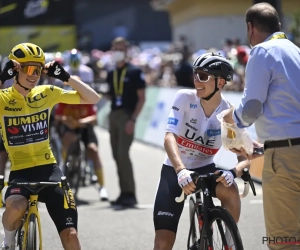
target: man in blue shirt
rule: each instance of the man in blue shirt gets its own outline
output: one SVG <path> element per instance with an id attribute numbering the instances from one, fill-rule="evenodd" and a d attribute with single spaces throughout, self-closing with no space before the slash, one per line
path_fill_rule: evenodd
<path id="1" fill-rule="evenodd" d="M 243 97 L 239 106 L 228 116 L 224 120 L 230 123 L 235 123 L 239 128 L 250 127 L 254 122 L 259 142 L 263 143 L 265 151 L 264 165 L 262 179 L 264 212 L 266 229 L 268 239 L 266 243 L 276 243 L 276 237 L 287 237 L 288 244 L 269 244 L 268 248 L 273 250 L 282 249 L 296 249 L 296 241 L 299 241 L 300 197 L 300 49 L 287 39 L 286 35 L 280 31 L 280 23 L 278 14 L 272 6 L 266 3 L 258 3 L 247 10 L 246 17 L 248 40 L 252 48 L 246 70 L 246 83 Z M 245 154 L 245 150 L 241 149 L 240 153 Z M 254 159 L 252 154 L 248 159 Z"/>

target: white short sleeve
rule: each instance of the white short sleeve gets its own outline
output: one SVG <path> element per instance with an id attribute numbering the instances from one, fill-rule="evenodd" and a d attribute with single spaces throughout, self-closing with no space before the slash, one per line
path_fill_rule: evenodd
<path id="1" fill-rule="evenodd" d="M 183 91 L 185 90 L 180 90 L 176 93 L 175 98 L 175 99 L 170 112 L 169 114 L 168 121 L 166 129 L 166 132 L 171 132 L 177 135 L 179 135 L 180 129 L 182 125 L 184 118 L 186 103 L 186 93 Z"/>

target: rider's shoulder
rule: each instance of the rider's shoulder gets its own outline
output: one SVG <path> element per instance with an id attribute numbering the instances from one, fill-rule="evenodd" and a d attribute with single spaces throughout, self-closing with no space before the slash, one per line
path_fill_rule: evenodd
<path id="1" fill-rule="evenodd" d="M 232 103 L 227 100 L 223 94 L 221 94 L 222 99 L 223 103 L 226 107 L 226 108 L 230 108 L 234 106 Z"/>
<path id="2" fill-rule="evenodd" d="M 42 92 L 47 92 L 51 93 L 52 92 L 56 92 L 54 91 L 58 89 L 58 90 L 62 89 L 54 85 L 38 85 L 40 86 L 36 86 L 34 89 L 35 91 Z"/>
<path id="3" fill-rule="evenodd" d="M 196 91 L 195 89 L 181 89 L 179 90 L 178 90 L 176 94 L 178 95 L 176 96 L 183 96 L 189 99 L 195 99 L 197 98 Z"/>

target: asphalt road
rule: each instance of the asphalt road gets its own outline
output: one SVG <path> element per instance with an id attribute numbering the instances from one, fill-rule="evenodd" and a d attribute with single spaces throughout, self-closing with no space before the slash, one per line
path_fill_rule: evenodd
<path id="1" fill-rule="evenodd" d="M 97 185 L 82 188 L 79 193 L 80 204 L 78 204 L 79 222 L 79 237 L 83 250 L 140 250 L 153 249 L 154 233 L 154 229 L 152 219 L 152 211 L 154 199 L 160 175 L 161 167 L 165 154 L 160 148 L 156 148 L 136 142 L 132 145 L 131 156 L 133 163 L 137 189 L 137 196 L 139 204 L 138 208 L 134 209 L 120 210 L 113 210 L 108 203 L 99 201 Z M 238 224 L 244 245 L 246 250 L 258 250 L 267 249 L 266 245 L 262 245 L 262 238 L 265 234 L 264 219 L 263 214 L 261 185 L 255 184 L 257 192 L 257 197 L 250 193 L 247 197 L 242 199 L 242 212 L 239 224 Z M 111 199 L 115 199 L 119 195 L 118 178 L 110 147 L 108 133 L 104 130 L 96 128 L 100 143 L 100 153 L 104 167 L 106 186 Z M 55 227 L 48 214 L 43 204 L 39 205 L 41 214 L 43 237 L 43 250 L 58 250 L 63 249 Z M 188 207 L 185 206 L 179 226 L 176 243 L 173 249 L 178 250 L 182 250 L 186 249 L 186 241 L 188 234 L 189 223 L 188 218 Z M 243 185 L 242 181 L 238 178 L 237 182 L 242 191 Z M 3 229 L 2 224 L 0 225 L 1 241 L 3 236 Z M 2 215 L 4 208 L 0 209 L 0 215 Z M 219 204 L 217 199 L 215 204 Z"/>

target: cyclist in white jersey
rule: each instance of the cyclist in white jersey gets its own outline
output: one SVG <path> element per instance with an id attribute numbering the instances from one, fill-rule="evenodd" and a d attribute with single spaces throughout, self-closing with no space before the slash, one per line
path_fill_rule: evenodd
<path id="1" fill-rule="evenodd" d="M 224 98 L 221 94 L 221 90 L 227 81 L 231 81 L 233 76 L 233 68 L 227 59 L 221 56 L 209 53 L 198 56 L 193 65 L 195 90 L 185 89 L 179 90 L 175 96 L 175 100 L 169 115 L 164 144 L 167 155 L 163 164 L 158 188 L 156 196 L 153 215 L 155 231 L 155 239 L 154 250 L 171 250 L 175 242 L 176 234 L 179 221 L 184 206 L 184 202 L 180 203 L 176 203 L 175 198 L 181 195 L 182 189 L 186 194 L 190 194 L 195 190 L 195 186 L 192 181 L 190 174 L 195 171 L 200 174 L 211 173 L 218 171 L 214 163 L 213 159 L 216 154 L 222 145 L 221 138 L 221 126 L 219 121 L 217 120 L 216 115 L 231 106 Z M 240 199 L 238 189 L 234 179 L 237 176 L 241 176 L 244 168 L 249 167 L 250 163 L 245 157 L 238 156 L 239 163 L 232 169 L 223 173 L 216 181 L 212 180 L 210 184 L 213 197 L 220 199 L 222 206 L 229 211 L 237 223 L 240 215 Z"/>

